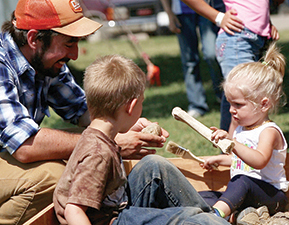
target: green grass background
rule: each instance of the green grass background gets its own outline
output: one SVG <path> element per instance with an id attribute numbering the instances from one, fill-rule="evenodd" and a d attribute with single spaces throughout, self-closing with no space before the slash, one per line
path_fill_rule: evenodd
<path id="1" fill-rule="evenodd" d="M 171 140 L 189 149 L 198 156 L 219 154 L 219 150 L 215 148 L 206 140 L 187 125 L 174 119 L 171 115 L 172 109 L 177 106 L 187 111 L 187 105 L 188 105 L 181 67 L 180 54 L 178 42 L 175 35 L 169 35 L 167 36 L 159 36 L 151 37 L 147 40 L 139 41 L 138 45 L 142 52 L 147 53 L 150 57 L 152 62 L 160 68 L 162 85 L 160 87 L 152 86 L 146 89 L 142 115 L 152 121 L 156 121 L 171 134 L 167 141 Z M 110 39 L 96 43 L 90 43 L 86 40 L 82 40 L 79 45 L 79 56 L 78 60 L 69 62 L 69 66 L 77 81 L 81 86 L 84 71 L 86 67 L 94 61 L 98 57 L 109 54 L 120 54 L 133 59 L 146 73 L 146 65 L 127 39 Z M 201 59 L 201 73 L 204 87 L 206 91 L 207 101 L 211 111 L 198 120 L 209 127 L 214 126 L 219 127 L 220 115 L 220 106 L 216 101 L 206 63 Z M 284 133 L 287 140 L 289 140 L 289 109 L 287 105 L 280 110 L 279 113 L 270 117 L 273 120 L 280 126 Z M 42 127 L 59 128 L 67 128 L 73 126 L 64 122 L 51 110 L 51 118 L 45 118 Z M 281 31 L 278 43 L 287 60 L 289 59 L 289 31 Z M 287 66 L 284 81 L 284 88 L 285 92 L 289 97 L 289 71 Z M 157 154 L 167 157 L 175 157 L 174 155 L 165 151 L 165 147 L 157 150 Z"/>

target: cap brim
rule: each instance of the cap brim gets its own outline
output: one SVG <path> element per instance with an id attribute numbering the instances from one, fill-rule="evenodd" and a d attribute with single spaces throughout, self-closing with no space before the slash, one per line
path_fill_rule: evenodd
<path id="1" fill-rule="evenodd" d="M 99 29 L 101 26 L 102 28 L 102 24 L 92 20 L 85 17 L 82 17 L 82 18 L 68 25 L 62 27 L 52 28 L 50 29 L 59 33 L 70 36 L 75 37 L 82 37 L 87 36 L 93 33 Z"/>

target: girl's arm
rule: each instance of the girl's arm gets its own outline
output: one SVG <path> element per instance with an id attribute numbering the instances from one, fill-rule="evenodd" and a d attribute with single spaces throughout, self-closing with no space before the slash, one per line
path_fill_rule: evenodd
<path id="1" fill-rule="evenodd" d="M 80 225 L 78 224 L 85 225 L 91 225 L 91 224 L 86 214 L 87 207 L 85 206 L 74 204 L 68 203 L 65 208 L 64 214 L 65 218 L 68 223 L 68 225 Z"/>
<path id="2" fill-rule="evenodd" d="M 216 20 L 217 16 L 220 12 L 215 9 L 202 0 L 181 0 L 200 15 L 210 20 L 211 22 L 216 23 Z M 237 17 L 236 18 L 237 12 L 237 11 L 233 9 L 229 9 L 224 15 L 223 19 L 221 20 L 220 27 L 224 29 L 228 34 L 234 35 L 234 31 L 239 32 L 244 28 L 242 21 Z"/>
<path id="3" fill-rule="evenodd" d="M 283 141 L 282 137 L 278 130 L 272 127 L 268 127 L 260 134 L 259 141 L 257 148 L 255 150 L 248 147 L 234 140 L 235 144 L 235 148 L 233 150 L 234 153 L 240 158 L 248 165 L 256 169 L 261 169 L 265 167 L 268 163 L 272 155 L 273 150 L 276 149 L 282 149 L 284 144 Z"/>
<path id="4" fill-rule="evenodd" d="M 219 165 L 226 166 L 230 166 L 232 161 L 232 157 L 231 154 L 227 155 L 225 154 L 221 154 L 221 155 L 206 157 L 204 158 L 205 162 L 200 164 L 201 167 L 210 171 L 212 171 L 212 165 L 219 166 Z M 211 138 L 213 141 L 214 139 L 217 144 L 220 139 L 228 138 L 229 140 L 229 134 L 225 130 L 219 129 L 216 127 L 210 127 L 211 131 L 212 129 L 213 131 Z"/>
<path id="5" fill-rule="evenodd" d="M 207 157 L 204 158 L 205 162 L 204 164 L 201 163 L 200 165 L 201 167 L 210 171 L 212 171 L 213 170 L 212 165 L 216 165 L 229 166 L 227 167 L 231 166 L 232 158 L 231 153 L 230 155 L 222 154 L 220 155 L 219 155 Z"/>

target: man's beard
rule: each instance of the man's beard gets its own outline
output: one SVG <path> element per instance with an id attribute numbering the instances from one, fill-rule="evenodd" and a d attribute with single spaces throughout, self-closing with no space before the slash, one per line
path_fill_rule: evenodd
<path id="1" fill-rule="evenodd" d="M 52 67 L 50 68 L 45 68 L 43 62 L 43 58 L 45 51 L 44 49 L 39 50 L 41 51 L 36 52 L 34 56 L 32 57 L 31 62 L 32 67 L 34 68 L 37 74 L 37 77 L 40 78 L 40 79 L 45 77 L 46 76 L 53 78 L 59 75 L 60 71 L 60 69 L 56 69 Z M 64 61 L 68 62 L 68 60 L 66 60 Z"/>

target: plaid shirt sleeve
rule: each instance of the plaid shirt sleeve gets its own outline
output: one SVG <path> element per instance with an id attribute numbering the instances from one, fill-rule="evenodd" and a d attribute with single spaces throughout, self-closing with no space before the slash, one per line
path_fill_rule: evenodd
<path id="1" fill-rule="evenodd" d="M 17 88 L 10 78 L 12 77 L 11 72 L 5 66 L 0 66 L 0 122 L 0 142 L 1 152 L 5 149 L 11 154 L 13 154 L 23 142 L 31 136 L 37 133 L 39 129 L 38 125 L 29 115 L 27 110 L 20 102 Z"/>
<path id="2" fill-rule="evenodd" d="M 48 93 L 48 98 L 49 106 L 60 116 L 65 120 L 77 125 L 80 117 L 87 111 L 87 107 L 85 94 L 83 89 L 75 82 L 74 78 L 65 64 L 63 70 L 58 77 L 53 79 L 51 82 Z"/>

